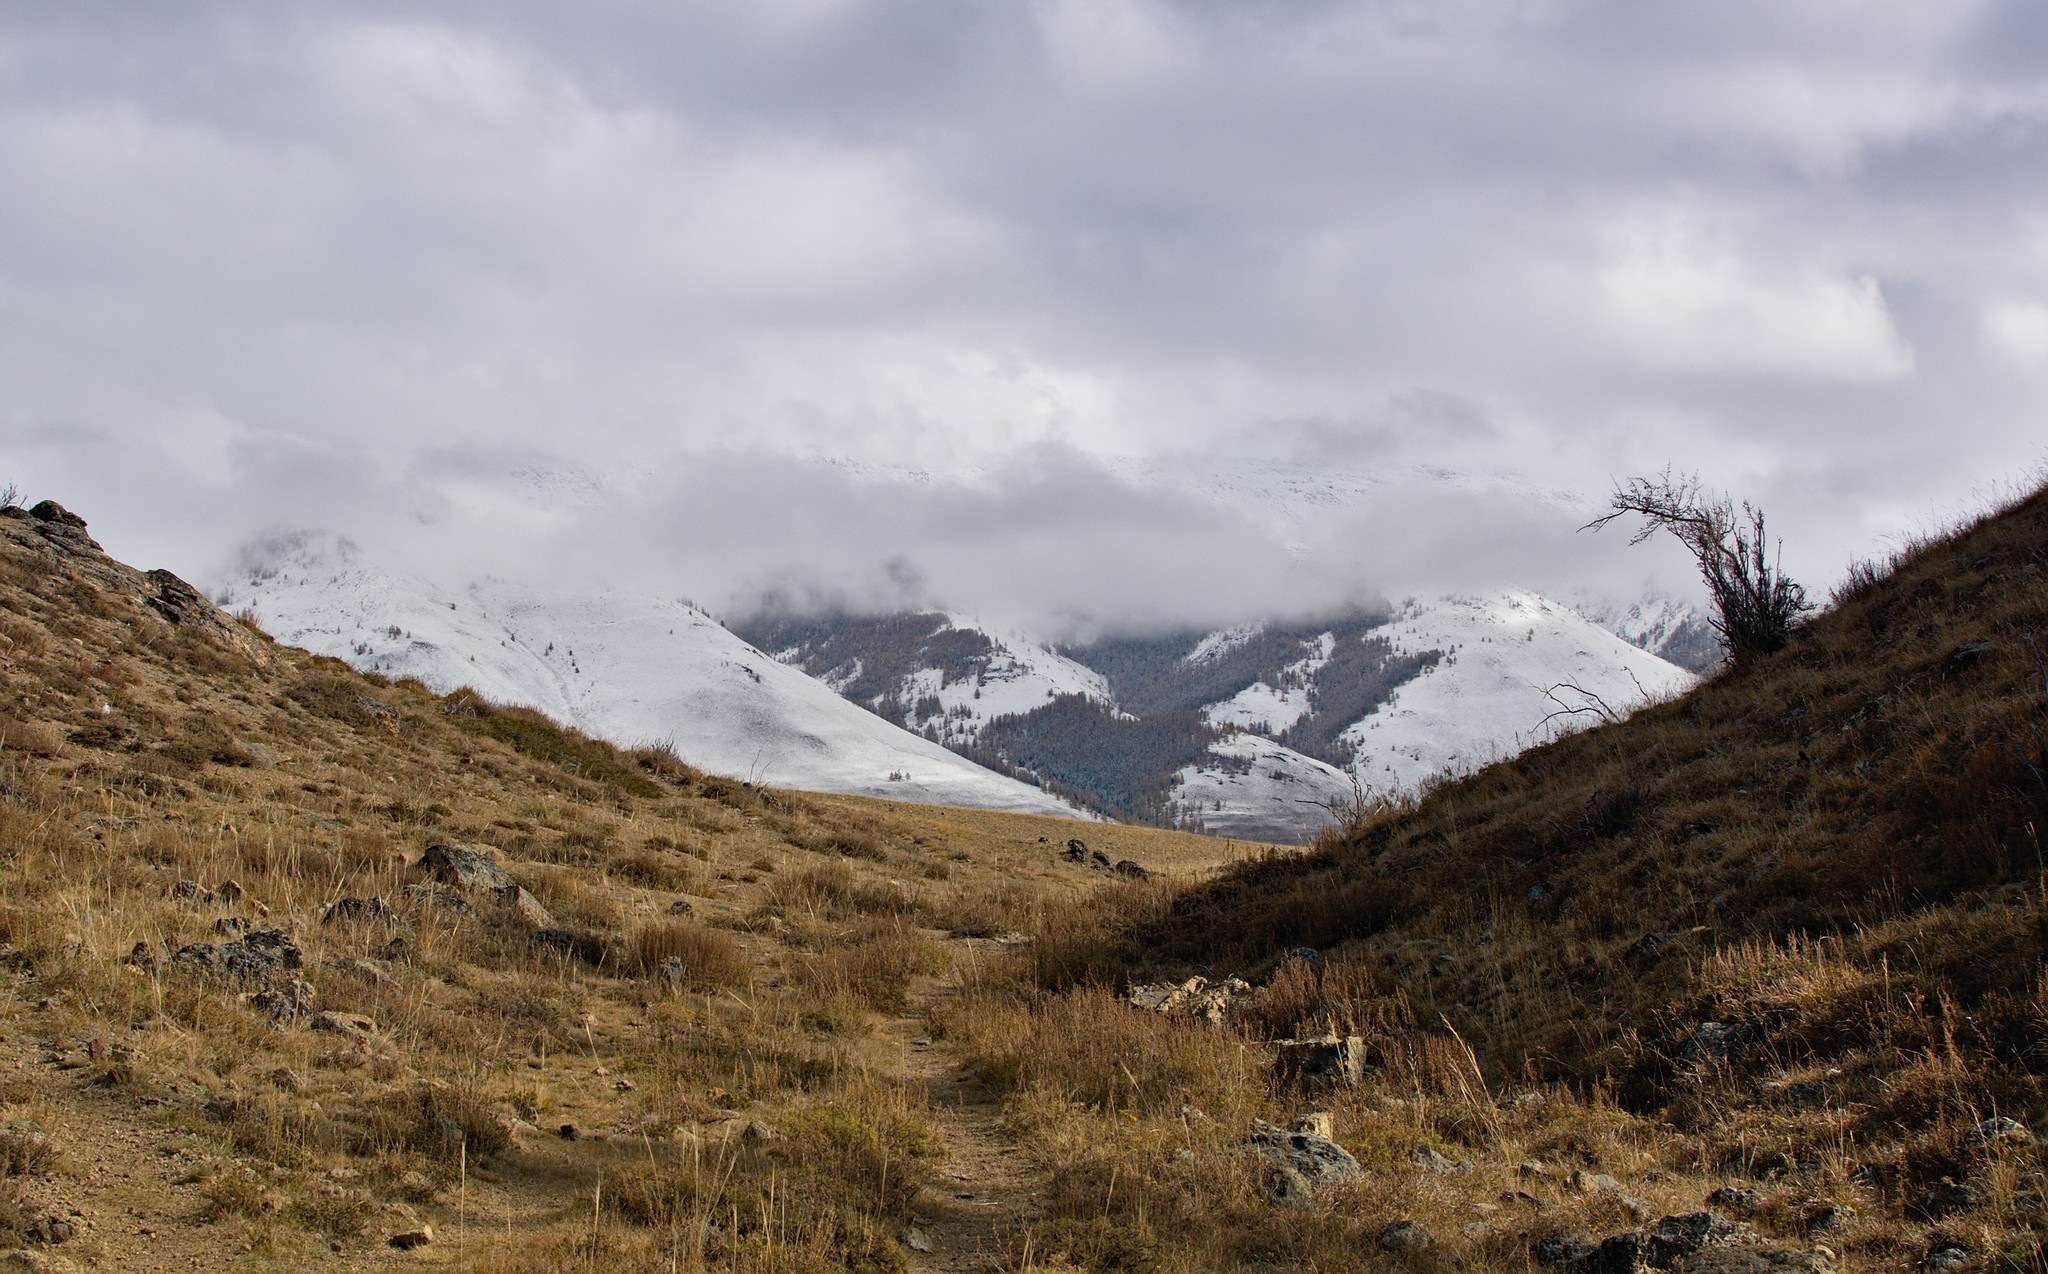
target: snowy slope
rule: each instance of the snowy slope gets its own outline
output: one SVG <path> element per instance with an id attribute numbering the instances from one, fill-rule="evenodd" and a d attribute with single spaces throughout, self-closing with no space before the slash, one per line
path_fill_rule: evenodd
<path id="1" fill-rule="evenodd" d="M 1354 796 L 1349 776 L 1343 771 L 1254 734 L 1237 732 L 1211 746 L 1209 760 L 1183 769 L 1177 773 L 1176 805 L 1186 823 L 1215 835 L 1264 841 L 1303 842 L 1338 818 L 1338 813 Z"/>
<path id="2" fill-rule="evenodd" d="M 1669 697 L 1691 686 L 1693 675 L 1640 649 L 1569 608 L 1529 592 L 1514 590 L 1483 598 L 1444 597 L 1406 604 L 1384 632 L 1391 639 L 1412 649 L 1431 648 L 1448 651 L 1445 661 L 1396 691 L 1395 698 L 1346 730 L 1342 738 L 1359 749 L 1352 768 L 1376 793 L 1410 789 L 1439 774 L 1472 770 L 1570 729 L 1598 723 L 1598 705 L 1623 715 L 1649 698 Z M 1596 710 L 1553 718 L 1563 706 Z"/>
<path id="3" fill-rule="evenodd" d="M 251 556 L 233 589 L 234 603 L 254 605 L 265 628 L 279 639 L 389 676 L 414 676 L 440 692 L 468 685 L 495 700 L 528 705 L 619 743 L 667 742 L 686 760 L 705 769 L 777 785 L 925 802 L 1073 816 L 1074 808 L 1030 786 L 993 773 L 850 704 L 820 682 L 770 659 L 685 602 L 616 594 L 539 593 L 502 580 L 485 580 L 456 591 L 367 562 L 344 540 L 306 534 L 273 542 Z"/>

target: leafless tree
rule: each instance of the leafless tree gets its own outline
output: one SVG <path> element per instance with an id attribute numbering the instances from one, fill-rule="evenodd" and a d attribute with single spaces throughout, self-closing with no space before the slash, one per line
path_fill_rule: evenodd
<path id="1" fill-rule="evenodd" d="M 1783 648 L 1800 616 L 1809 609 L 1804 587 L 1784 575 L 1777 561 L 1778 547 L 1767 539 L 1764 511 L 1744 501 L 1738 511 L 1729 496 L 1704 490 L 1696 475 L 1676 475 L 1669 469 L 1655 479 L 1635 477 L 1617 486 L 1610 499 L 1610 511 L 1581 529 L 1598 529 L 1631 514 L 1644 519 L 1630 543 L 1643 543 L 1661 530 L 1674 535 L 1694 557 L 1717 611 L 1712 623 L 1731 659 L 1738 660 Z"/>

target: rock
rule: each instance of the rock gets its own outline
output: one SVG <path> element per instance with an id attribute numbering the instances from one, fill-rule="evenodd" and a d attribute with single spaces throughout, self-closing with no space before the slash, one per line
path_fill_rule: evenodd
<path id="1" fill-rule="evenodd" d="M 1656 1221 L 1644 1234 L 1649 1262 L 1655 1265 L 1667 1265 L 1708 1247 L 1729 1243 L 1742 1236 L 1742 1228 L 1708 1211 L 1664 1216 Z"/>
<path id="2" fill-rule="evenodd" d="M 30 1271 L 34 1274 L 70 1274 L 78 1268 L 73 1262 L 61 1256 L 26 1248 L 9 1251 L 0 1258 L 0 1263 Z"/>
<path id="3" fill-rule="evenodd" d="M 1471 1173 L 1474 1169 L 1470 1161 L 1461 1159 L 1453 1160 L 1429 1146 L 1417 1146 L 1411 1155 L 1411 1159 L 1421 1170 L 1440 1175 L 1461 1175 Z"/>
<path id="4" fill-rule="evenodd" d="M 1298 1173 L 1313 1189 L 1362 1180 L 1363 1170 L 1355 1158 L 1334 1141 L 1314 1134 L 1281 1128 L 1259 1121 L 1247 1142 L 1248 1149 L 1266 1159 L 1272 1166 Z"/>
<path id="5" fill-rule="evenodd" d="M 1085 843 L 1078 839 L 1069 839 L 1064 852 L 1064 856 L 1067 861 L 1078 864 L 1085 865 L 1089 862 L 1089 850 Z"/>
<path id="6" fill-rule="evenodd" d="M 1748 1025 L 1708 1021 L 1700 1024 L 1685 1041 L 1680 1049 L 1680 1060 L 1689 1064 L 1698 1065 L 1731 1060 L 1743 1052 L 1751 1043 L 1755 1033 Z"/>
<path id="7" fill-rule="evenodd" d="M 242 916 L 226 916 L 215 920 L 211 928 L 214 933 L 224 935 L 240 935 L 248 933 L 253 927 L 249 919 Z"/>
<path id="8" fill-rule="evenodd" d="M 1273 1072 L 1276 1085 L 1282 1089 L 1308 1092 L 1358 1085 L 1367 1072 L 1364 1040 L 1358 1036 L 1339 1037 L 1333 1034 L 1318 1039 L 1277 1041 Z"/>
<path id="9" fill-rule="evenodd" d="M 231 879 L 217 886 L 214 892 L 215 900 L 222 905 L 233 906 L 240 902 L 246 895 L 245 889 L 237 882 Z"/>
<path id="10" fill-rule="evenodd" d="M 1277 1206 L 1303 1209 L 1314 1207 L 1314 1186 L 1306 1175 L 1295 1169 L 1282 1164 L 1269 1164 L 1266 1179 L 1268 1200 Z"/>
<path id="11" fill-rule="evenodd" d="M 373 1019 L 363 1015 L 330 1011 L 322 1011 L 314 1017 L 311 1025 L 314 1030 L 339 1034 L 348 1039 L 359 1043 L 371 1041 L 377 1033 L 377 1026 Z"/>
<path id="12" fill-rule="evenodd" d="M 1132 1007 L 1171 1016 L 1188 1016 L 1203 1019 L 1213 1024 L 1221 1022 L 1228 1010 L 1232 999 L 1250 991 L 1251 987 L 1240 979 L 1232 978 L 1212 987 L 1205 978 L 1197 976 L 1180 983 L 1155 983 L 1134 987 L 1127 998 Z"/>
<path id="13" fill-rule="evenodd" d="M 1932 1272 L 1956 1270 L 1968 1267 L 1971 1257 L 1966 1249 L 1951 1246 L 1937 1250 L 1929 1254 L 1922 1262 L 1920 1268 Z"/>
<path id="14" fill-rule="evenodd" d="M 666 913 L 672 916 L 684 916 L 692 914 L 693 910 L 692 904 L 688 900 L 679 899 L 671 903 Z"/>
<path id="15" fill-rule="evenodd" d="M 36 504 L 28 510 L 29 517 L 39 522 L 63 526 L 84 531 L 88 525 L 85 520 L 67 510 L 64 506 L 53 500 L 46 499 Z"/>
<path id="16" fill-rule="evenodd" d="M 1089 865 L 1091 869 L 1108 871 L 1113 869 L 1112 861 L 1102 851 L 1092 851 L 1089 856 Z"/>
<path id="17" fill-rule="evenodd" d="M 1566 1236 L 1549 1236 L 1532 1243 L 1529 1254 L 1535 1263 L 1546 1268 L 1573 1270 L 1579 1268 L 1597 1253 L 1596 1247 L 1582 1240 Z"/>
<path id="18" fill-rule="evenodd" d="M 156 589 L 155 595 L 145 597 L 145 603 L 172 624 L 185 624 L 209 615 L 213 608 L 195 588 L 170 571 L 159 568 L 146 572 L 145 577 Z"/>
<path id="19" fill-rule="evenodd" d="M 556 926 L 552 916 L 534 895 L 518 885 L 511 885 L 493 890 L 493 897 L 500 911 L 533 929 L 549 929 Z"/>
<path id="20" fill-rule="evenodd" d="M 1134 860 L 1125 859 L 1117 861 L 1114 865 L 1114 871 L 1121 875 L 1135 879 L 1148 880 L 1152 879 L 1152 873 Z"/>
<path id="21" fill-rule="evenodd" d="M 393 1235 L 387 1241 L 390 1247 L 403 1251 L 409 1251 L 433 1243 L 434 1233 L 431 1224 L 423 1224 L 416 1229 Z"/>
<path id="22" fill-rule="evenodd" d="M 2008 1117 L 1996 1116 L 1982 1121 L 1972 1127 L 1966 1135 L 1966 1142 L 1973 1147 L 1983 1148 L 1995 1145 L 2008 1145 L 2025 1146 L 2031 1144 L 2033 1139 L 2026 1126 Z"/>
<path id="23" fill-rule="evenodd" d="M 1329 1111 L 1306 1112 L 1292 1121 L 1287 1125 L 1288 1131 L 1308 1134 L 1328 1139 L 1334 1138 L 1334 1115 Z"/>
<path id="24" fill-rule="evenodd" d="M 913 1226 L 899 1233 L 899 1240 L 910 1250 L 921 1253 L 932 1253 L 933 1247 L 931 1239 L 923 1230 Z"/>
<path id="25" fill-rule="evenodd" d="M 1944 1180 L 1928 1188 L 1915 1199 L 1911 1210 L 1924 1219 L 1937 1220 L 1957 1212 L 1975 1209 L 1983 1203 L 1983 1193 L 1973 1185 Z"/>
<path id="26" fill-rule="evenodd" d="M 1583 1170 L 1575 1170 L 1567 1176 L 1565 1183 L 1566 1187 L 1578 1193 L 1590 1195 L 1620 1193 L 1622 1188 L 1619 1182 L 1611 1175 Z"/>
<path id="27" fill-rule="evenodd" d="M 581 1136 L 580 1130 L 574 1123 L 563 1123 L 557 1130 L 559 1136 L 564 1140 L 573 1142 L 579 1140 Z"/>
<path id="28" fill-rule="evenodd" d="M 495 891 L 516 886 L 517 882 L 486 852 L 470 847 L 452 844 L 431 844 L 415 866 L 435 879 L 466 890 Z"/>
<path id="29" fill-rule="evenodd" d="M 1382 1228 L 1377 1237 L 1377 1246 L 1382 1251 L 1394 1254 L 1402 1254 L 1420 1251 L 1433 1246 L 1434 1238 L 1426 1228 L 1412 1220 L 1403 1219 L 1392 1223 Z"/>
<path id="30" fill-rule="evenodd" d="M 219 944 L 190 944 L 179 949 L 173 958 L 176 963 L 191 965 L 212 972 L 222 973 L 246 980 L 260 979 L 278 971 L 299 969 L 304 965 L 301 950 L 290 935 L 277 928 L 252 931 L 236 942 Z"/>
<path id="31" fill-rule="evenodd" d="M 1315 948 L 1302 946 L 1291 949 L 1282 960 L 1281 964 L 1301 963 L 1313 968 L 1320 968 L 1325 962 L 1323 955 Z"/>
<path id="32" fill-rule="evenodd" d="M 159 966 L 159 961 L 150 943 L 146 940 L 139 940 L 123 960 L 124 965 L 134 966 L 146 972 L 154 972 Z"/>
<path id="33" fill-rule="evenodd" d="M 78 1225 L 72 1218 L 50 1214 L 42 1217 L 25 1228 L 23 1235 L 30 1243 L 46 1246 L 55 1246 L 69 1241 L 78 1234 Z"/>
<path id="34" fill-rule="evenodd" d="M 191 880 L 179 879 L 171 887 L 170 895 L 174 900 L 210 903 L 214 900 L 213 892 Z"/>

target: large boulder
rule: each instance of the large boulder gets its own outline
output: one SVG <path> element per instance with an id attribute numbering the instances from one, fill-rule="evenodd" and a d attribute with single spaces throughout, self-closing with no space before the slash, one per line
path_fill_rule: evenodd
<path id="1" fill-rule="evenodd" d="M 1306 1124 L 1298 1122 L 1283 1128 L 1258 1120 L 1245 1145 L 1249 1151 L 1265 1160 L 1272 1172 L 1275 1201 L 1294 1204 L 1305 1202 L 1304 1193 L 1361 1180 L 1365 1173 L 1356 1158 L 1330 1138 L 1308 1131 Z"/>
<path id="2" fill-rule="evenodd" d="M 517 882 L 486 852 L 472 847 L 452 844 L 431 844 L 416 865 L 418 869 L 435 879 L 465 890 L 496 891 L 517 887 Z"/>

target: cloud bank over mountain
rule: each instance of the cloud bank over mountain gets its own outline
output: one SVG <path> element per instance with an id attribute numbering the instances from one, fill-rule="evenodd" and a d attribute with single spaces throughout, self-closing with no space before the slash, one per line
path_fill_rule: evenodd
<path id="1" fill-rule="evenodd" d="M 1360 470 L 1419 464 L 1513 472 L 1598 496 L 1612 476 L 1678 464 L 1769 505 L 1796 570 L 1824 580 L 1886 531 L 1927 519 L 2040 458 L 2036 406 L 2048 384 L 2048 16 L 2028 3 L 1861 0 L 1805 6 L 1552 0 L 1510 5 L 1397 0 L 1223 6 L 1192 0 L 1043 0 L 1010 6 L 843 0 L 710 4 L 184 5 L 172 10 L 31 1 L 0 15 L 0 448 L 9 479 L 85 506 L 112 548 L 197 571 L 264 526 L 312 522 L 369 535 L 380 519 L 449 517 L 487 494 L 507 454 L 676 469 L 672 502 L 650 494 L 638 529 L 655 548 L 836 579 L 857 593 L 885 589 L 906 541 L 927 551 L 901 568 L 960 590 L 931 532 L 1005 555 L 1011 609 L 1147 611 L 1221 578 L 1322 580 L 1298 602 L 1386 583 L 1387 537 L 1477 577 L 1586 547 L 1512 502 L 1390 510 L 1356 529 L 1358 561 L 1257 543 L 1120 477 L 1113 458 L 1271 459 Z M 916 499 L 872 477 L 825 479 L 796 459 L 819 454 L 936 475 Z"/>

